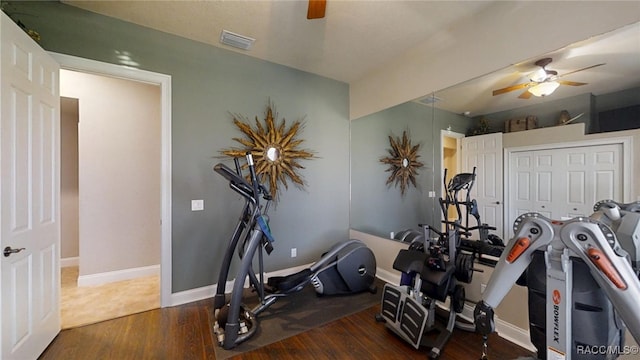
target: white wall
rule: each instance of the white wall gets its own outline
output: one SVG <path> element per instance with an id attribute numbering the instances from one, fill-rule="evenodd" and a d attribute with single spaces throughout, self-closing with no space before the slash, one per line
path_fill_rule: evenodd
<path id="1" fill-rule="evenodd" d="M 356 119 L 429 94 L 542 54 L 551 52 L 578 41 L 613 30 L 640 20 L 640 1 L 590 1 L 586 2 L 532 1 L 496 1 L 482 12 L 460 23 L 445 29 L 431 38 L 419 44 L 409 51 L 398 55 L 396 59 L 350 84 L 350 119 Z"/>
<path id="2" fill-rule="evenodd" d="M 158 86 L 118 79 L 61 70 L 61 96 L 79 98 L 79 186 L 80 190 L 79 209 L 79 255 L 80 277 L 85 276 L 153 266 L 160 264 L 160 198 L 160 90 Z"/>
<path id="3" fill-rule="evenodd" d="M 61 217 L 61 234 L 60 257 L 63 259 L 70 259 L 79 257 L 79 233 L 78 184 L 78 99 L 68 98 L 61 97 L 61 124 L 60 128 L 61 138 L 60 160 L 61 165 L 60 176 L 60 180 L 61 190 L 60 195 Z"/>

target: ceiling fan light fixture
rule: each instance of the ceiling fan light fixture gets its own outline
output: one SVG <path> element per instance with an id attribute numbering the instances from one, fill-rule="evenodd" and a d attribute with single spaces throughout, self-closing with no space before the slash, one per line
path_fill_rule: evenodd
<path id="1" fill-rule="evenodd" d="M 225 30 L 222 30 L 220 37 L 220 42 L 227 45 L 244 50 L 249 50 L 255 41 L 255 39 Z"/>
<path id="2" fill-rule="evenodd" d="M 558 82 L 554 81 L 550 81 L 546 82 L 543 82 L 529 88 L 528 91 L 535 96 L 540 97 L 547 96 L 551 94 L 558 88 L 560 84 Z"/>
<path id="3" fill-rule="evenodd" d="M 534 82 L 540 82 L 544 81 L 547 77 L 547 72 L 542 68 L 541 68 L 530 75 L 530 80 Z"/>

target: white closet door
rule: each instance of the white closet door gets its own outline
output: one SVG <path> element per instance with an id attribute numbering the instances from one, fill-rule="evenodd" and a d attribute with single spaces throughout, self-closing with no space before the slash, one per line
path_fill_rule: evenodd
<path id="1" fill-rule="evenodd" d="M 573 217 L 590 215 L 593 211 L 593 206 L 598 200 L 611 199 L 622 201 L 623 186 L 622 179 L 622 144 L 617 144 L 588 147 L 570 148 L 561 153 L 563 176 L 567 179 L 562 193 L 564 197 L 560 203 L 558 210 L 561 216 Z"/>
<path id="2" fill-rule="evenodd" d="M 508 224 L 508 237 L 513 236 L 512 226 L 515 220 L 519 215 L 530 212 L 537 212 L 549 218 L 553 218 L 553 207 L 554 199 L 558 198 L 554 191 L 554 166 L 557 166 L 551 151 L 526 151 L 513 153 L 510 158 L 509 195 Z"/>
<path id="3" fill-rule="evenodd" d="M 510 182 L 511 195 L 509 211 L 509 218 L 513 219 L 522 214 L 534 211 L 533 205 L 534 203 L 534 175 L 535 177 L 533 162 L 534 164 L 533 152 L 522 152 L 514 153 L 511 158 L 511 162 L 510 166 L 512 174 L 509 178 Z"/>
<path id="4" fill-rule="evenodd" d="M 622 202 L 623 187 L 622 144 L 611 145 L 603 145 L 516 152 L 511 153 L 509 176 L 509 204 L 508 221 L 510 226 L 520 214 L 528 212 L 537 212 L 551 219 L 560 219 L 567 217 L 589 216 L 593 210 L 593 205 L 599 200 L 610 199 Z M 509 225 L 509 236 L 513 236 L 512 229 Z"/>
<path id="5" fill-rule="evenodd" d="M 533 183 L 533 210 L 547 217 L 552 218 L 556 217 L 554 204 L 558 202 L 559 197 L 557 184 L 562 182 L 558 177 L 558 172 L 561 168 L 558 160 L 553 150 L 542 150 L 533 153 L 534 170 Z"/>

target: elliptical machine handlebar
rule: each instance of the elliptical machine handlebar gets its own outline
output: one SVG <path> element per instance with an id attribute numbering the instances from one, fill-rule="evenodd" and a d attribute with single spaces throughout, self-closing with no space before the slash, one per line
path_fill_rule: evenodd
<path id="1" fill-rule="evenodd" d="M 256 199 L 259 199 L 261 193 L 264 200 L 268 201 L 272 200 L 272 197 L 262 183 L 258 180 L 253 159 L 251 152 L 246 152 L 246 157 L 248 168 L 249 166 L 250 177 L 253 188 L 254 195 Z"/>
<path id="2" fill-rule="evenodd" d="M 249 201 L 255 204 L 255 200 L 252 187 L 237 173 L 232 170 L 224 164 L 219 163 L 214 166 L 214 171 L 221 175 L 228 181 L 231 188 L 242 196 Z"/>
<path id="3" fill-rule="evenodd" d="M 246 159 L 249 170 L 251 182 L 254 198 L 256 199 L 257 203 L 258 204 L 259 204 L 259 200 L 260 186 L 258 182 L 254 164 L 253 157 L 250 151 L 246 152 Z"/>
<path id="4" fill-rule="evenodd" d="M 259 198 L 261 193 L 264 200 L 268 201 L 272 200 L 272 197 L 265 187 L 258 181 L 252 156 L 250 152 L 247 152 L 247 162 L 250 173 L 251 184 L 242 177 L 240 165 L 237 158 L 234 159 L 236 170 L 233 170 L 223 163 L 219 163 L 214 166 L 213 170 L 224 177 L 228 181 L 231 188 L 255 206 L 259 206 Z"/>

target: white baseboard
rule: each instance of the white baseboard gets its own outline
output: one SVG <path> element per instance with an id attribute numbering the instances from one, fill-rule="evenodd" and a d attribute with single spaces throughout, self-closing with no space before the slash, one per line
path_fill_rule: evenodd
<path id="1" fill-rule="evenodd" d="M 502 320 L 496 317 L 495 326 L 496 324 L 496 331 L 499 336 L 513 343 L 529 350 L 535 353 L 537 351 L 535 347 L 530 340 L 530 335 L 528 330 L 520 328 L 512 324 Z"/>
<path id="2" fill-rule="evenodd" d="M 217 284 L 207 286 L 183 291 L 171 294 L 171 300 L 169 306 L 176 306 L 201 300 L 213 297 L 215 295 Z M 226 288 L 228 288 L 230 283 L 232 287 L 233 282 L 227 282 Z"/>
<path id="3" fill-rule="evenodd" d="M 95 286 L 104 284 L 114 282 L 150 276 L 160 275 L 160 265 L 150 265 L 152 266 L 141 267 L 107 272 L 87 275 L 80 275 L 78 278 L 78 287 L 89 286 Z"/>
<path id="4" fill-rule="evenodd" d="M 517 345 L 536 353 L 536 349 L 530 340 L 530 335 L 528 330 L 520 328 L 512 324 L 500 319 L 495 315 L 495 321 L 496 333 L 501 337 Z M 474 322 L 474 315 L 473 317 L 474 307 L 466 303 L 463 311 L 460 315 L 460 317 L 470 322 Z"/>
<path id="5" fill-rule="evenodd" d="M 167 306 L 176 306 L 213 297 L 216 294 L 217 284 L 214 284 L 198 288 L 187 290 L 171 294 L 171 303 Z M 298 272 L 311 266 L 313 264 L 306 264 L 276 271 L 265 273 L 265 281 L 267 281 L 269 277 L 278 276 L 284 276 Z M 233 289 L 234 280 L 228 280 L 225 285 L 225 294 L 231 293 Z M 248 277 L 244 285 L 245 289 L 249 287 Z"/>
<path id="6" fill-rule="evenodd" d="M 60 267 L 68 267 L 79 266 L 79 257 L 69 257 L 67 258 L 61 258 L 60 261 Z"/>

